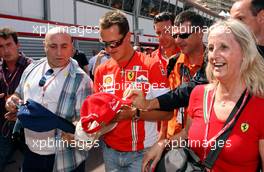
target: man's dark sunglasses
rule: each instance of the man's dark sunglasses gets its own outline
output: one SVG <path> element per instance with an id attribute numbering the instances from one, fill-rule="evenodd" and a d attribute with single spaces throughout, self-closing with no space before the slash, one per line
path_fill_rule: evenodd
<path id="1" fill-rule="evenodd" d="M 183 33 L 181 34 L 176 34 L 172 35 L 174 39 L 178 38 L 178 37 L 182 39 L 186 39 L 193 33 Z"/>
<path id="2" fill-rule="evenodd" d="M 54 70 L 52 69 L 48 69 L 50 70 L 46 70 L 48 71 L 44 74 L 46 75 L 43 75 L 39 82 L 39 86 L 42 87 L 44 86 L 47 80 L 47 77 L 53 74 L 54 72 Z"/>
<path id="3" fill-rule="evenodd" d="M 107 42 L 103 41 L 100 42 L 104 45 L 105 48 L 109 47 L 112 48 L 116 48 L 120 46 L 122 44 L 125 37 L 127 33 L 125 34 L 124 35 L 121 39 L 114 41 Z"/>

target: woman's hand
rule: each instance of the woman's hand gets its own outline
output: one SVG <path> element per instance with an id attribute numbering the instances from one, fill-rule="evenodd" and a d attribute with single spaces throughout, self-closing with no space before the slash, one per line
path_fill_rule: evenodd
<path id="1" fill-rule="evenodd" d="M 153 171 L 155 168 L 157 164 L 161 157 L 162 153 L 165 148 L 165 146 L 168 141 L 167 139 L 163 139 L 153 145 L 148 152 L 146 152 L 143 158 L 142 167 L 142 172 L 147 172 L 151 167 L 151 171 Z"/>

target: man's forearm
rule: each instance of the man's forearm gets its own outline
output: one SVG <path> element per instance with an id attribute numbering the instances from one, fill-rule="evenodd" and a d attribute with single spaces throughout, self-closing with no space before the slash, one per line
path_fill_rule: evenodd
<path id="1" fill-rule="evenodd" d="M 193 83 L 188 83 L 188 85 L 186 84 L 185 86 L 185 84 L 178 87 L 174 90 L 172 90 L 169 92 L 165 94 L 158 97 L 157 98 L 160 110 L 165 111 L 171 111 L 176 108 L 189 106 L 188 105 L 189 101 L 189 99 L 192 89 L 197 85 Z"/>
<path id="2" fill-rule="evenodd" d="M 189 99 L 191 92 L 196 85 L 205 84 L 209 83 L 208 82 L 208 80 L 207 80 L 204 67 L 202 67 L 196 74 L 192 79 L 190 82 L 184 83 L 179 86 L 175 89 L 165 94 L 160 96 L 157 98 L 159 103 L 160 109 L 160 110 L 165 111 L 170 111 L 176 108 L 183 107 L 187 107 L 189 102 Z"/>
<path id="3" fill-rule="evenodd" d="M 151 100 L 146 100 L 145 102 L 145 106 L 147 110 L 153 110 L 158 109 L 162 111 L 171 111 L 176 108 L 188 106 L 189 97 L 192 89 L 194 88 L 194 86 L 192 87 L 187 87 L 177 88 L 174 90 L 169 91 L 169 92 Z"/>
<path id="4" fill-rule="evenodd" d="M 140 119 L 148 121 L 156 121 L 167 120 L 171 119 L 173 115 L 173 110 L 172 112 L 160 111 L 152 110 L 154 111 L 141 111 L 140 114 Z"/>
<path id="5" fill-rule="evenodd" d="M 146 107 L 147 105 L 146 109 L 148 110 L 151 110 L 160 109 L 160 107 L 159 100 L 156 98 L 150 100 L 146 100 L 146 105 L 147 103 Z"/>

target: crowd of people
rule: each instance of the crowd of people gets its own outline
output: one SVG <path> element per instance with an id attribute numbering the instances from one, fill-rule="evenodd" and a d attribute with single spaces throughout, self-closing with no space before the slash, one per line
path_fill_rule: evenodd
<path id="1" fill-rule="evenodd" d="M 157 50 L 147 53 L 141 52 L 131 44 L 131 34 L 128 21 L 124 13 L 118 10 L 110 11 L 100 18 L 99 25 L 100 42 L 104 45 L 104 49 L 94 53 L 94 57 L 88 61 L 84 53 L 74 48 L 73 39 L 62 27 L 53 28 L 46 33 L 44 41 L 44 48 L 46 57 L 34 62 L 19 50 L 18 36 L 16 32 L 7 27 L 0 29 L 0 130 L 0 171 L 4 171 L 12 156 L 18 148 L 23 154 L 23 162 L 21 166 L 23 172 L 50 171 L 84 172 L 87 157 L 90 151 L 71 145 L 59 145 L 61 141 L 72 143 L 76 141 L 74 134 L 63 130 L 58 126 L 46 130 L 51 124 L 42 118 L 44 129 L 39 126 L 34 126 L 35 130 L 23 127 L 23 121 L 19 120 L 22 106 L 29 107 L 29 101 L 57 116 L 69 125 L 74 126 L 84 118 L 91 118 L 81 116 L 82 106 L 87 97 L 103 92 L 114 95 L 121 99 L 126 99 L 132 102 L 133 106 L 123 106 L 114 116 L 114 127 L 100 138 L 106 172 L 123 171 L 139 172 L 154 171 L 167 147 L 171 148 L 179 147 L 182 140 L 187 141 L 189 147 L 200 158 L 201 164 L 219 141 L 223 133 L 229 133 L 213 166 L 208 171 L 222 172 L 229 171 L 259 171 L 264 168 L 264 122 L 262 115 L 264 108 L 264 80 L 262 76 L 264 72 L 264 7 L 263 0 L 241 0 L 234 3 L 230 12 L 231 16 L 227 19 L 221 19 L 208 28 L 207 44 L 203 43 L 204 35 L 203 30 L 205 23 L 202 16 L 190 10 L 183 11 L 176 16 L 168 12 L 159 13 L 154 18 L 153 27 L 159 41 L 159 46 Z M 32 115 L 32 126 L 37 120 L 37 115 L 44 112 L 38 111 Z M 107 102 L 114 112 L 119 105 L 113 106 L 113 101 Z M 104 128 L 106 124 L 97 120 L 99 126 Z M 53 146 L 36 144 L 53 142 Z M 99 114 L 87 114 L 95 117 Z M 108 118 L 107 114 L 103 114 L 104 118 Z M 84 127 L 93 127 L 89 125 Z"/>

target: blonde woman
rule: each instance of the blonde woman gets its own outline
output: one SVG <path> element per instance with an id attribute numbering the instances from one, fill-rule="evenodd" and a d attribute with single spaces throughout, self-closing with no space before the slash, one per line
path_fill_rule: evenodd
<path id="1" fill-rule="evenodd" d="M 213 25 L 209 30 L 208 45 L 208 57 L 207 76 L 210 84 L 195 87 L 190 98 L 188 113 L 189 113 L 187 128 L 174 137 L 177 141 L 181 137 L 187 137 L 188 132 L 188 143 L 191 148 L 203 161 L 209 151 L 216 143 L 214 138 L 222 132 L 225 123 L 231 112 L 243 94 L 242 103 L 239 109 L 241 113 L 235 125 L 226 141 L 222 143 L 217 142 L 217 144 L 221 144 L 223 147 L 212 169 L 215 172 L 221 172 L 226 171 L 239 172 L 243 171 L 250 172 L 257 171 L 260 165 L 264 166 L 264 122 L 263 118 L 264 106 L 264 79 L 263 75 L 264 71 L 264 62 L 256 47 L 254 39 L 244 24 L 234 19 L 230 19 L 226 21 L 221 21 Z M 149 152 L 145 155 L 142 168 L 144 170 L 150 160 L 153 160 L 152 169 L 159 159 L 167 141 L 163 140 L 153 146 Z M 250 94 L 252 96 L 247 103 L 245 100 Z M 245 109 L 240 109 L 243 105 Z M 203 93 L 207 93 L 205 97 Z"/>

